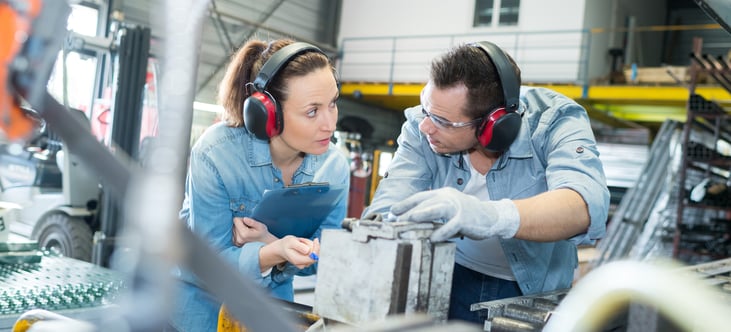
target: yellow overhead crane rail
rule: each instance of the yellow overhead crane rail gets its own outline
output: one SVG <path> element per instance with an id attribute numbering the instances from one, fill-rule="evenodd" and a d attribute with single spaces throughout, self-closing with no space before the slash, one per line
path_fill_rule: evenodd
<path id="1" fill-rule="evenodd" d="M 679 31 L 702 30 L 714 30 L 723 29 L 720 24 L 698 24 L 696 25 L 669 25 L 651 26 L 628 28 L 591 28 L 590 33 L 594 34 L 610 32 L 646 32 L 655 31 L 659 32 L 666 31 Z"/>
<path id="2" fill-rule="evenodd" d="M 685 87 L 680 86 L 642 85 L 600 85 L 584 87 L 580 85 L 548 84 L 527 84 L 533 86 L 539 86 L 549 88 L 576 100 L 580 103 L 617 118 L 634 122 L 662 122 L 668 119 L 680 121 L 686 121 L 686 106 L 689 96 L 689 90 Z M 401 83 L 343 82 L 341 86 L 341 95 L 358 101 L 377 106 L 398 111 L 420 103 L 419 98 L 424 83 Z M 731 94 L 720 86 L 696 86 L 695 92 L 708 100 L 712 100 L 725 108 L 731 108 Z"/>

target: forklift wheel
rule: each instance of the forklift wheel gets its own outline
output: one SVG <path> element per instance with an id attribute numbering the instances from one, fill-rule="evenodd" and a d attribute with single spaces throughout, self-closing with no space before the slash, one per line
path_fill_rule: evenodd
<path id="1" fill-rule="evenodd" d="M 89 262 L 91 260 L 92 242 L 92 233 L 90 228 L 81 218 L 71 217 L 65 214 L 57 213 L 49 215 L 43 219 L 39 225 L 37 240 L 40 247 L 63 255 L 69 257 Z"/>

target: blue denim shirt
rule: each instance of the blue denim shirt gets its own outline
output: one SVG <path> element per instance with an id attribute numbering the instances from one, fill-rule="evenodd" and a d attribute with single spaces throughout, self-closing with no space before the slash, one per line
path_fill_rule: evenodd
<path id="1" fill-rule="evenodd" d="M 260 269 L 258 252 L 264 243 L 248 243 L 241 247 L 234 246 L 232 242 L 232 218 L 250 216 L 265 190 L 283 188 L 282 174 L 272 163 L 268 142 L 257 139 L 244 128 L 233 128 L 220 123 L 209 128 L 199 139 L 191 151 L 189 171 L 187 176 L 185 198 L 180 214 L 190 229 L 207 240 L 222 258 L 255 283 L 268 290 L 275 297 L 291 301 L 293 297 L 292 279 L 294 275 L 310 275 L 316 273 L 316 264 L 301 270 L 287 263 L 283 269 L 273 268 L 270 274 L 262 276 Z M 215 331 L 220 303 L 199 287 L 195 277 L 189 271 L 181 271 L 179 275 L 182 282 L 171 320 L 171 324 L 180 331 Z M 350 174 L 347 158 L 331 143 L 328 151 L 321 155 L 306 155 L 302 163 L 293 176 L 293 184 L 308 182 L 328 182 L 332 184 L 344 184 L 349 187 Z M 347 198 L 343 198 L 312 238 L 319 237 L 323 228 L 339 228 L 346 215 Z"/>
<path id="2" fill-rule="evenodd" d="M 527 295 L 571 287 L 573 272 L 578 263 L 576 245 L 592 243 L 604 235 L 609 205 L 609 193 L 589 119 L 585 110 L 572 100 L 556 92 L 543 88 L 521 87 L 521 99 L 522 125 L 517 139 L 495 163 L 487 174 L 487 189 L 492 200 L 527 198 L 553 189 L 569 188 L 580 194 L 587 204 L 591 222 L 587 232 L 562 241 L 554 242 L 536 242 L 514 239 L 499 239 L 514 275 L 523 293 Z M 387 212 L 394 203 L 402 200 L 417 192 L 445 187 L 452 187 L 462 191 L 470 179 L 470 171 L 461 154 L 442 155 L 432 152 L 425 135 L 419 131 L 418 126 L 424 117 L 421 112 L 421 105 L 405 110 L 406 119 L 398 140 L 398 148 L 385 176 L 380 182 L 371 205 L 364 211 L 363 215 Z"/>

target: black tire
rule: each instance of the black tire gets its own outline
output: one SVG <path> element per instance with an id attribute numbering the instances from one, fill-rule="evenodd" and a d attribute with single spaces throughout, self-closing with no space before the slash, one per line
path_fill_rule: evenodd
<path id="1" fill-rule="evenodd" d="M 91 261 L 92 243 L 92 232 L 89 226 L 81 218 L 73 217 L 60 213 L 56 213 L 47 216 L 41 220 L 35 233 L 37 236 L 34 237 L 38 242 L 39 247 L 61 254 L 65 256 L 89 262 Z"/>

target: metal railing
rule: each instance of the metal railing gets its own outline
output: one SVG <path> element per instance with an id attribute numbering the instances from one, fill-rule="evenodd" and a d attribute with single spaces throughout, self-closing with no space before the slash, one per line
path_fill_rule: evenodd
<path id="1" fill-rule="evenodd" d="M 367 82 L 388 83 L 391 93 L 394 84 L 427 82 L 430 62 L 448 49 L 459 44 L 483 40 L 489 40 L 504 49 L 520 65 L 523 83 L 547 84 L 569 84 L 582 86 L 585 94 L 591 84 L 609 81 L 609 73 L 613 70 L 621 70 L 633 63 L 643 66 L 654 65 L 666 65 L 670 62 L 676 62 L 685 67 L 690 61 L 681 50 L 690 49 L 689 37 L 701 34 L 711 34 L 716 38 L 725 36 L 720 25 L 714 24 L 681 26 L 656 26 L 614 29 L 588 29 L 498 32 L 412 36 L 356 37 L 344 38 L 339 49 L 338 70 L 343 82 Z M 618 36 L 631 42 L 613 56 L 619 59 L 613 59 L 609 52 Z M 623 59 L 628 55 L 633 59 Z"/>
<path id="2" fill-rule="evenodd" d="M 428 67 L 432 59 L 452 47 L 460 44 L 482 40 L 489 40 L 500 46 L 520 64 L 525 81 L 539 81 L 543 80 L 560 81 L 568 83 L 586 82 L 590 39 L 592 34 L 587 30 L 561 30 L 561 31 L 515 32 L 445 35 L 372 37 L 362 38 L 347 38 L 343 40 L 340 52 L 339 71 L 344 81 L 392 82 L 426 82 L 428 73 Z"/>

